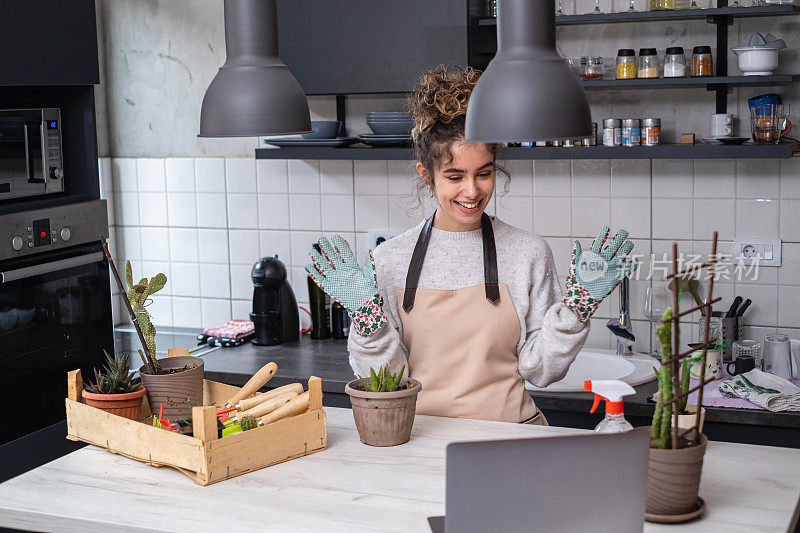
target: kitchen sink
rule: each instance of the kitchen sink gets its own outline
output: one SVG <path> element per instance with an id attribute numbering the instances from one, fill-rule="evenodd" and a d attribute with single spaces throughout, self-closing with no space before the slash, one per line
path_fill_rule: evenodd
<path id="1" fill-rule="evenodd" d="M 530 390 L 567 392 L 584 391 L 583 385 L 585 380 L 596 379 L 618 379 L 634 386 L 649 382 L 655 379 L 654 369 L 659 369 L 660 362 L 648 354 L 635 354 L 628 356 L 618 356 L 615 351 L 608 350 L 586 349 L 580 351 L 563 379 L 544 388 L 534 386 L 526 381 L 526 388 Z"/>

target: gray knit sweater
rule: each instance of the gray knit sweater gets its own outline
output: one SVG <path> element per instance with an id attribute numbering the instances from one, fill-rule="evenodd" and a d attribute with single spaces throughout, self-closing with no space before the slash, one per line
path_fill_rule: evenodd
<path id="1" fill-rule="evenodd" d="M 589 322 L 581 323 L 575 314 L 561 303 L 562 295 L 550 247 L 542 237 L 511 226 L 494 217 L 493 224 L 497 253 L 498 281 L 507 285 L 519 320 L 521 333 L 517 346 L 519 372 L 524 379 L 541 388 L 562 379 L 585 341 L 589 331 Z M 383 298 L 383 309 L 389 323 L 369 337 L 361 336 L 352 329 L 348 343 L 350 364 L 357 375 L 368 376 L 370 367 L 377 368 L 388 363 L 393 373 L 405 364 L 407 369 L 408 351 L 403 342 L 403 327 L 398 310 L 398 289 L 405 287 L 405 281 L 413 250 L 422 228 L 421 224 L 381 244 L 374 252 L 378 290 Z M 433 228 L 418 285 L 422 289 L 452 290 L 484 283 L 482 234 L 480 229 L 463 232 L 450 232 Z"/>

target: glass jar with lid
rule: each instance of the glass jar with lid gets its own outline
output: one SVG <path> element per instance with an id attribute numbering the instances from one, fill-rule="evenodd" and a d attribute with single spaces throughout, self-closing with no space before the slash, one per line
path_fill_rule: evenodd
<path id="1" fill-rule="evenodd" d="M 675 0 L 650 0 L 650 11 L 665 10 L 675 10 Z"/>
<path id="2" fill-rule="evenodd" d="M 684 53 L 684 49 L 681 47 L 667 47 L 665 55 L 663 69 L 663 75 L 665 78 L 686 77 L 686 59 Z"/>
<path id="3" fill-rule="evenodd" d="M 639 51 L 637 78 L 659 78 L 659 65 L 657 53 L 655 48 L 641 48 Z"/>
<path id="4" fill-rule="evenodd" d="M 605 70 L 603 64 L 603 58 L 594 56 L 585 56 L 581 58 L 581 67 L 580 76 L 585 79 L 595 79 L 603 77 Z"/>
<path id="5" fill-rule="evenodd" d="M 713 76 L 714 72 L 712 55 L 710 46 L 694 46 L 691 63 L 691 70 L 690 74 L 692 77 Z"/>
<path id="6" fill-rule="evenodd" d="M 637 77 L 636 74 L 635 51 L 632 49 L 619 49 L 618 52 L 616 62 L 616 79 L 632 79 Z"/>

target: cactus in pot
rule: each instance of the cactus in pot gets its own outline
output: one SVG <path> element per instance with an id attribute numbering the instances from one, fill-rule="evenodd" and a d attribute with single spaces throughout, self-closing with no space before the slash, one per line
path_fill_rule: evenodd
<path id="1" fill-rule="evenodd" d="M 358 376 L 364 387 L 365 391 L 376 392 L 390 392 L 397 391 L 400 387 L 400 382 L 405 369 L 405 364 L 396 374 L 392 374 L 389 370 L 388 365 L 385 365 L 376 373 L 374 369 L 370 367 L 370 378 Z"/>
<path id="2" fill-rule="evenodd" d="M 141 279 L 138 283 L 134 284 L 131 263 L 127 260 L 125 270 L 125 277 L 128 288 L 126 296 L 130 303 L 133 311 L 145 340 L 147 350 L 152 357 L 156 354 L 156 346 L 155 341 L 156 329 L 152 322 L 150 315 L 146 308 L 152 300 L 149 300 L 150 296 L 161 290 L 165 286 L 167 279 L 166 274 L 160 273 L 149 279 L 145 277 Z M 161 373 L 157 361 L 153 359 L 156 366 L 156 373 Z"/>
<path id="3" fill-rule="evenodd" d="M 138 420 L 140 416 L 142 403 L 146 390 L 138 379 L 134 379 L 128 368 L 129 354 L 113 357 L 104 351 L 106 358 L 106 363 L 100 371 L 94 369 L 95 382 L 88 384 L 82 392 L 82 397 L 87 405 L 98 408 L 104 411 L 133 420 Z"/>

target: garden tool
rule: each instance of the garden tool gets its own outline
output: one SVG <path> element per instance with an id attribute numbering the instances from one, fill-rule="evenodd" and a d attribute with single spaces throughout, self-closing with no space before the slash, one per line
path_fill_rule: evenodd
<path id="1" fill-rule="evenodd" d="M 684 291 L 690 294 L 694 299 L 697 306 L 702 306 L 703 302 L 698 293 L 699 281 L 690 275 L 686 275 L 678 278 L 674 278 L 669 282 L 668 289 L 672 291 L 676 291 L 676 280 L 677 282 L 677 291 Z M 701 314 L 705 315 L 705 308 L 700 308 Z"/>
<path id="2" fill-rule="evenodd" d="M 293 393 L 295 396 L 303 393 L 303 386 L 299 383 L 292 383 L 271 390 L 264 393 L 256 393 L 253 397 L 242 400 L 234 405 L 217 411 L 217 417 L 235 411 L 246 411 L 255 407 L 260 404 L 288 393 Z"/>
<path id="3" fill-rule="evenodd" d="M 298 397 L 297 392 L 288 392 L 288 393 L 272 398 L 250 409 L 235 414 L 236 419 L 240 422 L 245 417 L 250 416 L 258 418 L 267 414 Z"/>
<path id="4" fill-rule="evenodd" d="M 261 417 L 258 421 L 258 425 L 265 425 L 292 416 L 302 413 L 309 407 L 309 392 L 307 391 L 275 410 Z"/>
<path id="5" fill-rule="evenodd" d="M 269 362 L 256 372 L 240 390 L 226 403 L 226 407 L 230 407 L 235 406 L 238 402 L 251 396 L 255 393 L 273 377 L 278 368 L 274 362 Z"/>

